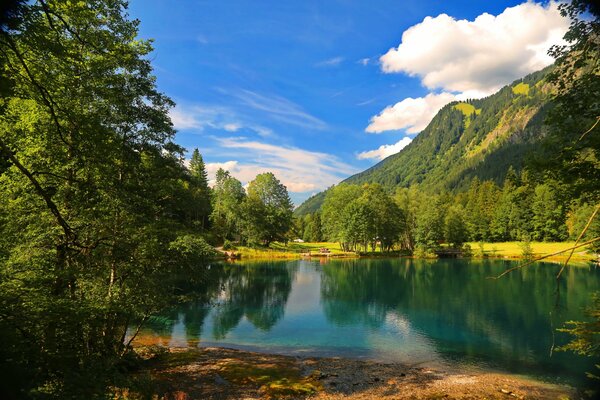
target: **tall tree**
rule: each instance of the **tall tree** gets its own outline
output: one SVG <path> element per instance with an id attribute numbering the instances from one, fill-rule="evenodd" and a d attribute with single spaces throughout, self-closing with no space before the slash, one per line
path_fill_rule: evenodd
<path id="1" fill-rule="evenodd" d="M 245 211 L 245 218 L 249 221 L 247 234 L 247 238 L 253 242 L 259 242 L 265 245 L 277 240 L 286 240 L 285 235 L 291 227 L 293 206 L 288 194 L 287 189 L 271 172 L 257 175 L 255 179 L 249 183 L 248 188 L 247 205 Z"/>
<path id="2" fill-rule="evenodd" d="M 191 189 L 193 193 L 193 204 L 192 208 L 194 212 L 193 220 L 200 222 L 201 229 L 207 227 L 211 211 L 210 189 L 208 183 L 208 178 L 206 168 L 202 156 L 197 148 L 194 148 L 190 162 L 189 167 L 191 178 Z"/>
<path id="3" fill-rule="evenodd" d="M 212 204 L 212 209 L 210 217 L 212 225 L 212 230 L 221 241 L 228 239 L 239 240 L 242 226 L 242 205 L 246 195 L 243 187 L 240 181 L 230 175 L 230 173 L 220 168 L 216 174 L 216 182 L 213 189 Z"/>

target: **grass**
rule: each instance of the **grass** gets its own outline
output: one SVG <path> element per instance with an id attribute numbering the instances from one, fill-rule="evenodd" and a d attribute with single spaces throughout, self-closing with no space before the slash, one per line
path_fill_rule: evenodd
<path id="1" fill-rule="evenodd" d="M 464 118 L 465 127 L 466 129 L 470 125 L 471 119 L 472 114 L 479 115 L 481 111 L 481 109 L 477 109 L 472 105 L 468 103 L 460 102 L 454 106 L 455 109 L 460 111 L 463 113 L 465 120 Z"/>
<path id="2" fill-rule="evenodd" d="M 356 253 L 343 251 L 338 243 L 329 242 L 307 243 L 295 243 L 291 242 L 286 245 L 280 242 L 274 242 L 268 247 L 260 247 L 256 248 L 241 246 L 236 247 L 235 252 L 241 254 L 241 259 L 245 260 L 252 259 L 300 259 L 306 252 L 318 253 L 321 248 L 327 248 L 333 256 L 341 256 L 356 257 Z M 511 258 L 518 259 L 523 257 L 522 242 L 501 242 L 497 243 L 483 242 L 483 257 Z M 574 245 L 574 242 L 530 242 L 534 258 L 566 249 Z M 597 257 L 583 248 L 576 250 L 571 259 L 572 262 L 585 262 L 592 261 Z M 480 242 L 469 242 L 475 258 L 481 257 Z M 548 260 L 557 262 L 566 260 L 569 252 L 549 258 Z M 364 256 L 389 256 L 378 249 L 374 252 L 369 252 Z M 401 255 L 394 252 L 395 256 Z"/>
<path id="3" fill-rule="evenodd" d="M 483 242 L 469 242 L 475 256 L 481 256 L 480 251 L 481 244 L 483 244 L 483 255 L 487 257 L 521 258 L 523 253 L 522 242 L 503 242 L 495 243 Z M 572 247 L 576 242 L 531 242 L 530 245 L 535 258 Z M 595 255 L 581 248 L 575 251 L 571 260 L 574 262 L 585 262 L 595 260 Z M 564 261 L 567 259 L 569 252 L 548 258 L 549 261 Z"/>
<path id="4" fill-rule="evenodd" d="M 302 257 L 304 253 L 310 252 L 313 253 L 318 253 L 321 248 L 327 248 L 333 256 L 355 256 L 355 253 L 342 251 L 339 243 L 328 242 L 310 243 L 298 243 L 290 242 L 286 245 L 280 242 L 274 242 L 268 247 L 254 247 L 237 246 L 235 252 L 241 254 L 241 259 L 297 259 Z"/>
<path id="5" fill-rule="evenodd" d="M 527 84 L 522 82 L 512 87 L 512 92 L 515 94 L 519 94 L 527 96 L 529 95 L 529 88 L 530 90 L 529 84 Z"/>

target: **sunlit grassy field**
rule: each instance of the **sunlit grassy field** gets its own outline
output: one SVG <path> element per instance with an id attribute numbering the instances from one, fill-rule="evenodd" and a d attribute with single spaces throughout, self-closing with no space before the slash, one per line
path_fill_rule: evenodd
<path id="1" fill-rule="evenodd" d="M 264 247 L 254 248 L 242 246 L 237 247 L 235 251 L 241 254 L 242 259 L 294 259 L 302 257 L 302 254 L 307 252 L 318 253 L 321 248 L 327 248 L 334 255 L 341 256 L 346 255 L 350 256 L 355 254 L 343 252 L 339 244 L 331 242 L 305 243 L 299 243 L 289 242 L 287 245 L 280 242 L 274 242 L 268 247 Z M 482 242 L 470 242 L 473 254 L 475 258 L 481 257 L 481 246 L 483 246 L 483 256 L 491 258 L 521 258 L 523 254 L 522 242 L 502 242 L 496 243 Z M 530 245 L 535 258 L 567 249 L 574 245 L 574 242 L 531 242 Z M 575 251 L 571 260 L 574 262 L 584 262 L 594 260 L 597 256 L 589 252 L 584 248 L 580 248 Z M 550 261 L 565 261 L 569 252 L 553 256 L 547 259 Z"/>
<path id="2" fill-rule="evenodd" d="M 484 256 L 489 257 L 496 257 L 519 258 L 523 255 L 522 242 L 508 242 L 490 243 L 484 242 L 483 245 Z M 567 249 L 573 246 L 575 242 L 530 242 L 531 249 L 535 256 L 538 257 Z M 571 260 L 575 262 L 580 261 L 587 261 L 594 260 L 596 256 L 592 253 L 588 252 L 585 248 L 576 249 Z M 469 242 L 475 256 L 479 255 L 481 242 Z M 569 252 L 550 257 L 549 260 L 558 261 L 566 260 L 568 256 Z"/>
<path id="3" fill-rule="evenodd" d="M 273 242 L 268 248 L 266 247 L 254 248 L 241 246 L 237 247 L 235 251 L 241 254 L 242 258 L 257 258 L 280 259 L 290 259 L 302 257 L 302 254 L 310 251 L 312 253 L 318 253 L 321 248 L 327 248 L 331 254 L 340 256 L 343 255 L 354 255 L 354 253 L 343 252 L 339 244 L 339 243 L 326 242 L 314 243 L 298 243 L 290 242 L 287 244 L 279 242 Z"/>

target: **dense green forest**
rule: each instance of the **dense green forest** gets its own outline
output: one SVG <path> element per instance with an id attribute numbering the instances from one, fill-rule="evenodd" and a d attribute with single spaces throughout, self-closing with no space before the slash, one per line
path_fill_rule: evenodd
<path id="1" fill-rule="evenodd" d="M 587 197 L 573 199 L 566 185 L 540 176 L 536 177 L 524 169 L 519 176 L 511 167 L 501 187 L 492 181 L 480 181 L 476 177 L 466 191 L 455 194 L 449 193 L 433 194 L 422 191 L 416 187 L 400 188 L 390 195 L 380 183 L 359 185 L 343 183 L 327 191 L 321 212 L 298 217 L 297 228 L 298 236 L 308 241 L 329 241 L 340 242 L 345 250 L 372 251 L 379 245 L 382 251 L 399 250 L 433 252 L 443 245 L 460 249 L 465 242 L 482 241 L 488 242 L 515 241 L 562 241 L 577 238 L 594 211 L 596 205 Z M 594 221 L 584 236 L 584 240 L 600 236 L 600 221 Z"/>

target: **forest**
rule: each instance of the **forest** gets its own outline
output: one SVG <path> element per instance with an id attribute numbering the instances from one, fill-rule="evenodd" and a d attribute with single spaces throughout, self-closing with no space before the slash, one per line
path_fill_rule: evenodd
<path id="1" fill-rule="evenodd" d="M 332 188 L 326 194 L 321 212 L 309 214 L 298 218 L 294 233 L 306 241 L 328 241 L 339 242 L 346 251 L 374 251 L 378 245 L 381 251 L 401 250 L 421 254 L 431 253 L 443 246 L 460 250 L 466 242 L 544 241 L 555 242 L 576 239 L 594 212 L 595 204 L 589 197 L 570 199 L 568 188 L 556 180 L 537 178 L 524 169 L 519 176 L 511 167 L 501 187 L 492 181 L 479 181 L 476 177 L 465 192 L 433 194 L 425 193 L 415 187 L 398 189 L 390 194 L 378 183 L 359 185 L 343 183 Z M 587 230 L 583 240 L 600 237 L 600 224 L 596 219 Z M 464 248 L 465 254 L 471 254 L 471 249 Z"/>

